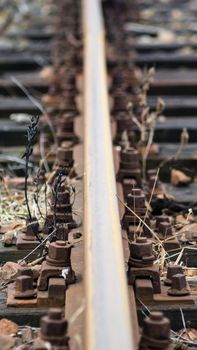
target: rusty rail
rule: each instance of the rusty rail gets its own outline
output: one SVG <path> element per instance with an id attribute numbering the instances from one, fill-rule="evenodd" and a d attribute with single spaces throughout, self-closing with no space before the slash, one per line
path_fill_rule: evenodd
<path id="1" fill-rule="evenodd" d="M 117 350 L 121 349 L 128 350 L 135 350 L 133 328 L 131 323 L 127 288 L 126 283 L 121 235 L 116 192 L 115 176 L 113 160 L 112 143 L 108 100 L 104 40 L 104 28 L 99 0 L 83 0 L 84 39 L 85 60 L 84 105 L 85 129 L 84 136 L 85 142 L 84 217 L 85 257 L 86 324 L 85 349 L 90 350 Z"/>

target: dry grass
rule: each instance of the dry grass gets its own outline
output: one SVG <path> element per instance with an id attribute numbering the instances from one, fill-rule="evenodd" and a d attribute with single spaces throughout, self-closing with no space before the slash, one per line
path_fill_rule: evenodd
<path id="1" fill-rule="evenodd" d="M 155 110 L 151 112 L 147 99 L 147 95 L 151 84 L 154 79 L 155 73 L 155 68 L 150 68 L 144 75 L 141 85 L 138 90 L 137 97 L 137 106 L 139 110 L 139 115 L 135 115 L 133 109 L 133 104 L 129 103 L 127 107 L 132 121 L 135 123 L 140 132 L 140 140 L 138 144 L 138 149 L 140 150 L 142 157 L 142 173 L 144 181 L 146 180 L 146 176 L 147 160 L 153 141 L 156 126 L 158 118 L 160 117 L 163 111 L 165 106 L 164 101 L 160 98 L 158 98 L 156 103 Z"/>

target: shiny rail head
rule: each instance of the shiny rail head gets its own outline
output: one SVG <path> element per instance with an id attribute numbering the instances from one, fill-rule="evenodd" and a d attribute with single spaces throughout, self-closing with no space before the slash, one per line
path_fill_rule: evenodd
<path id="1" fill-rule="evenodd" d="M 114 168 L 108 98 L 103 19 L 99 0 L 85 0 L 83 4 L 83 22 L 85 33 L 84 47 L 85 55 L 85 93 L 84 97 L 85 139 L 85 159 L 84 196 L 85 200 L 84 207 L 85 256 L 86 270 L 85 280 L 86 294 L 86 350 L 111 350 L 123 348 L 127 350 L 136 349 L 131 323 L 123 255 L 116 191 L 115 173 Z"/>

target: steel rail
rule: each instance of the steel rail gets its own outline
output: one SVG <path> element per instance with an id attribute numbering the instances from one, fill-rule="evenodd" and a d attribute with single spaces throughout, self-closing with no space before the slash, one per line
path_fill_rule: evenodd
<path id="1" fill-rule="evenodd" d="M 84 104 L 84 115 L 85 123 L 84 138 L 85 142 L 84 149 L 85 164 L 84 189 L 84 226 L 85 248 L 85 293 L 86 297 L 85 336 L 85 350 L 132 350 L 136 349 L 130 315 L 128 293 L 124 265 L 123 249 L 122 244 L 116 190 L 109 111 L 105 54 L 105 47 L 104 28 L 100 0 L 83 0 L 84 53 L 85 57 Z"/>

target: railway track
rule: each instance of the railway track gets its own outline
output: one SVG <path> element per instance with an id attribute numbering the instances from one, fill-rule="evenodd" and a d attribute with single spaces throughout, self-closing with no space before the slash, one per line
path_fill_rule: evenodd
<path id="1" fill-rule="evenodd" d="M 154 1 L 139 0 L 129 3 L 92 0 L 62 0 L 56 4 L 49 0 L 29 5 L 27 19 L 23 8 L 15 7 L 10 27 L 2 34 L 6 43 L 0 44 L 0 167 L 1 172 L 0 223 L 0 262 L 0 328 L 4 337 L 0 336 L 0 349 L 64 349 L 141 350 L 164 349 L 197 349 L 196 304 L 197 300 L 196 283 L 196 192 L 196 61 L 195 1 Z M 16 15 L 22 19 L 20 26 L 15 19 Z"/>

